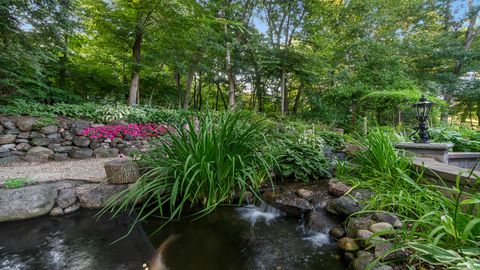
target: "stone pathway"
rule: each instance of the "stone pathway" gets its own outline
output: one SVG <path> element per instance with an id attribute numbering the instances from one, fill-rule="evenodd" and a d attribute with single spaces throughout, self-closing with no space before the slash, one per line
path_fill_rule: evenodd
<path id="1" fill-rule="evenodd" d="M 97 159 L 71 160 L 58 162 L 38 163 L 19 162 L 0 166 L 0 184 L 3 184 L 7 179 L 12 178 L 26 177 L 36 183 L 64 180 L 82 180 L 94 182 L 102 182 L 106 177 L 104 167 L 104 163 L 115 158 L 95 158 Z"/>

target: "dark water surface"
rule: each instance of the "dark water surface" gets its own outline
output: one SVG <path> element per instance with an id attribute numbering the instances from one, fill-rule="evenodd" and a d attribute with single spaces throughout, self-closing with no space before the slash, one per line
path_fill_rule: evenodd
<path id="1" fill-rule="evenodd" d="M 125 216 L 111 220 L 103 218 L 97 222 L 94 216 L 95 211 L 81 210 L 66 217 L 41 217 L 23 221 L 0 223 L 0 269 L 46 269 L 50 270 L 63 269 L 142 269 L 142 263 L 149 261 L 153 251 L 152 244 L 156 247 L 172 234 L 181 235 L 166 250 L 164 256 L 165 262 L 170 270 L 223 270 L 272 269 L 276 270 L 297 269 L 324 269 L 328 270 L 347 269 L 339 258 L 336 246 L 324 232 L 306 232 L 303 226 L 298 220 L 282 216 L 277 210 L 266 206 L 260 207 L 249 206 L 240 208 L 221 207 L 209 215 L 194 221 L 184 220 L 168 224 L 160 232 L 149 239 L 146 235 L 159 227 L 163 223 L 158 220 L 152 220 L 135 229 L 128 237 L 113 244 L 112 242 L 124 236 L 133 220 Z"/>
<path id="2" fill-rule="evenodd" d="M 225 207 L 217 209 L 214 213 L 200 219 L 192 221 L 185 220 L 168 224 L 157 234 L 151 237 L 154 246 L 158 246 L 169 236 L 175 234 L 181 235 L 167 249 L 164 257 L 166 265 L 172 270 L 196 269 L 201 270 L 223 270 L 272 269 L 276 270 L 295 269 L 323 269 L 328 270 L 347 269 L 347 265 L 339 259 L 336 243 L 332 242 L 324 232 L 306 232 L 302 224 L 296 219 L 281 216 L 273 210 L 251 206 L 238 209 Z M 151 221 L 143 225 L 147 233 L 154 231 L 162 222 Z"/>
<path id="3" fill-rule="evenodd" d="M 95 211 L 81 210 L 64 217 L 50 217 L 46 216 L 22 221 L 0 223 L 0 269 L 5 270 L 16 269 L 20 270 L 39 269 L 55 270 L 60 269 L 97 269 L 101 270 L 108 269 L 142 269 L 142 264 L 150 258 L 153 250 L 151 244 L 141 228 L 137 228 L 126 238 L 114 244 L 109 245 L 114 241 L 125 235 L 128 230 L 132 220 L 124 216 L 113 220 L 103 218 L 98 221 L 94 217 Z"/>

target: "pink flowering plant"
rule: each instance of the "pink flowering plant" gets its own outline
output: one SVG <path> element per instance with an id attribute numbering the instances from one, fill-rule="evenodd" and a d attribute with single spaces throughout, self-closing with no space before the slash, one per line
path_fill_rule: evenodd
<path id="1" fill-rule="evenodd" d="M 109 139 L 111 140 L 115 138 L 130 139 L 145 139 L 151 137 L 159 137 L 172 130 L 173 129 L 165 125 L 151 124 L 136 124 L 132 124 L 124 125 L 110 125 L 95 127 L 91 127 L 83 129 L 80 133 L 80 135 L 88 137 L 91 139 Z"/>

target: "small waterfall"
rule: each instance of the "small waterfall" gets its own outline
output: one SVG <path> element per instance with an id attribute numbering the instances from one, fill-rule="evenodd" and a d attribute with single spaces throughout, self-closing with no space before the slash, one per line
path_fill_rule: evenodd
<path id="1" fill-rule="evenodd" d="M 260 206 L 253 205 L 249 205 L 242 207 L 237 210 L 242 218 L 250 221 L 251 225 L 254 226 L 257 221 L 263 221 L 268 224 L 273 220 L 274 220 L 281 215 L 281 211 L 269 205 L 264 202 L 262 202 Z"/>
<path id="2" fill-rule="evenodd" d="M 310 236 L 302 238 L 304 240 L 311 242 L 314 246 L 319 247 L 329 244 L 330 244 L 330 240 L 328 235 L 324 233 L 320 232 L 318 232 Z"/>

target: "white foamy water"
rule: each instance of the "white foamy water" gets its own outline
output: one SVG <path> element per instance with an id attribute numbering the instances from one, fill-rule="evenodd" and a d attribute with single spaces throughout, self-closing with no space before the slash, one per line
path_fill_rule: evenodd
<path id="1" fill-rule="evenodd" d="M 238 209 L 237 210 L 242 218 L 250 221 L 251 225 L 253 226 L 258 221 L 263 221 L 268 224 L 269 223 L 273 220 L 274 220 L 278 217 L 281 216 L 281 212 L 277 209 L 268 205 L 269 204 L 262 203 L 260 206 L 250 205 L 245 206 Z"/>
<path id="2" fill-rule="evenodd" d="M 302 238 L 302 239 L 310 242 L 315 246 L 320 247 L 326 245 L 330 243 L 330 240 L 328 235 L 324 233 L 316 233 L 316 234 L 306 237 Z"/>

